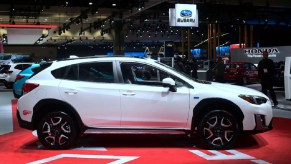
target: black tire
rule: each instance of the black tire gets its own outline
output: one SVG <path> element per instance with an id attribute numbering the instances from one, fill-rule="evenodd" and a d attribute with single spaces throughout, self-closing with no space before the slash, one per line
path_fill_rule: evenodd
<path id="1" fill-rule="evenodd" d="M 222 149 L 231 149 L 234 144 L 240 132 L 240 128 L 239 124 L 233 114 L 223 110 L 216 110 L 208 112 L 203 118 L 202 118 L 198 124 L 198 135 L 202 146 L 208 149 L 213 149 L 217 150 Z"/>
<path id="2" fill-rule="evenodd" d="M 13 83 L 7 82 L 4 83 L 4 84 L 7 89 L 12 89 L 13 85 Z"/>
<path id="3" fill-rule="evenodd" d="M 76 126 L 72 117 L 66 113 L 64 112 L 53 112 L 45 115 L 40 121 L 38 125 L 37 132 L 39 141 L 47 148 L 50 149 L 67 149 L 71 147 L 75 144 L 78 137 L 78 132 Z"/>

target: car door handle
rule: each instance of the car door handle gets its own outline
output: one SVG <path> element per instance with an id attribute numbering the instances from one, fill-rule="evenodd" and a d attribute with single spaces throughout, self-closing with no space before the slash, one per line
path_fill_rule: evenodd
<path id="1" fill-rule="evenodd" d="M 129 92 L 123 92 L 122 95 L 129 96 L 133 96 L 137 93 L 131 92 L 127 91 Z"/>
<path id="2" fill-rule="evenodd" d="M 74 95 L 78 93 L 77 91 L 73 90 L 68 90 L 70 91 L 65 91 L 66 94 L 70 95 Z"/>

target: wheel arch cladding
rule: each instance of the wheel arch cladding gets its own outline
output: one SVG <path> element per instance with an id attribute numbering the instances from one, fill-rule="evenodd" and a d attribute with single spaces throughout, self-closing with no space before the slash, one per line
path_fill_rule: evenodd
<path id="1" fill-rule="evenodd" d="M 217 109 L 222 110 L 224 110 L 231 113 L 235 115 L 236 118 L 238 118 L 238 122 L 242 125 L 240 125 L 242 130 L 243 127 L 242 122 L 244 118 L 243 112 L 241 110 L 236 104 L 228 100 L 220 98 L 207 98 L 209 99 L 204 99 L 197 104 L 193 110 L 192 127 L 193 130 L 195 128 L 202 117 L 204 115 L 211 110 Z"/>
<path id="2" fill-rule="evenodd" d="M 77 121 L 76 124 L 78 129 L 82 132 L 85 130 L 85 126 L 82 121 L 78 113 L 71 105 L 65 102 L 59 100 L 53 99 L 43 99 L 37 103 L 33 109 L 33 116 L 32 120 L 33 124 L 33 128 L 36 129 L 38 123 L 42 117 L 44 115 L 50 112 L 62 111 L 70 115 Z"/>

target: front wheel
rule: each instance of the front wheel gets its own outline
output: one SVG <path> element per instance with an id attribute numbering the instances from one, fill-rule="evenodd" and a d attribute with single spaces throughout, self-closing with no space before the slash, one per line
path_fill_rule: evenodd
<path id="1" fill-rule="evenodd" d="M 39 140 L 46 148 L 51 149 L 66 149 L 72 147 L 75 142 L 76 142 L 78 134 L 77 133 L 77 129 L 73 119 L 72 118 L 69 114 L 62 112 L 53 112 L 45 115 L 41 120 L 38 125 L 37 133 L 38 135 Z"/>
<path id="2" fill-rule="evenodd" d="M 198 134 L 201 142 L 204 147 L 208 149 L 228 149 L 232 147 L 239 134 L 240 130 L 239 125 L 234 115 L 226 111 L 220 110 L 214 110 L 216 111 L 211 111 L 206 114 L 201 120 L 198 125 Z"/>

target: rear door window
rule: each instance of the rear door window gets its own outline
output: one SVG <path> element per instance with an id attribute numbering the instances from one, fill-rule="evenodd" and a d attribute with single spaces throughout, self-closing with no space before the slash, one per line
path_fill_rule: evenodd
<path id="1" fill-rule="evenodd" d="M 86 63 L 76 64 L 60 68 L 57 69 L 52 71 L 52 74 L 55 78 L 60 79 L 74 80 L 92 82 L 115 83 L 115 80 L 113 72 L 113 63 L 111 62 L 93 62 L 91 63 Z"/>
<path id="2" fill-rule="evenodd" d="M 96 62 L 92 63 L 85 63 L 79 64 L 79 80 L 84 81 L 97 82 L 114 83 L 113 68 L 113 63 L 111 62 Z"/>

